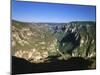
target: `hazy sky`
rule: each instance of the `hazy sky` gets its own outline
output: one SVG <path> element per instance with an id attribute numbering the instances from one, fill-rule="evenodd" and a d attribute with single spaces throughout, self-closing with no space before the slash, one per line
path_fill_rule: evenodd
<path id="1" fill-rule="evenodd" d="M 95 15 L 96 13 L 96 7 L 94 6 L 82 6 L 78 5 L 62 4 L 56 4 L 44 3 L 28 2 L 23 2 L 12 0 L 13 1 L 12 4 L 12 19 L 21 21 L 32 22 L 63 22 L 78 21 L 95 21 L 96 17 Z"/>

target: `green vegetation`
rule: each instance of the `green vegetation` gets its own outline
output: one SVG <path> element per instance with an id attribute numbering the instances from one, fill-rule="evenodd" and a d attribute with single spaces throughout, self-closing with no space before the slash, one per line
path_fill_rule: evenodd
<path id="1" fill-rule="evenodd" d="M 26 59 L 27 60 L 33 60 L 29 62 L 37 63 L 44 62 L 44 61 L 49 59 L 47 58 L 51 56 L 56 56 L 62 60 L 64 59 L 65 60 L 71 57 L 82 57 L 86 59 L 90 59 L 95 58 L 95 59 L 93 59 L 94 62 L 93 67 L 95 64 L 96 58 L 96 28 L 95 22 L 72 22 L 60 25 L 58 24 L 53 26 L 51 22 L 49 26 L 49 23 L 45 24 L 47 23 L 42 24 L 38 23 L 27 23 L 15 21 L 13 19 L 12 24 L 12 56 L 14 56 Z"/>

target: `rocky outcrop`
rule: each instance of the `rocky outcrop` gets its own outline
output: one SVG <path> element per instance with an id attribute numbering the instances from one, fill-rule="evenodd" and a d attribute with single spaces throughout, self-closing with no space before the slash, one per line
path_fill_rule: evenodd
<path id="1" fill-rule="evenodd" d="M 89 58 L 96 57 L 96 27 L 95 22 L 73 22 L 60 24 L 52 23 L 27 23 L 15 21 L 12 21 L 12 52 L 12 56 L 17 56 L 15 57 L 23 58 L 33 63 L 41 63 L 47 60 L 49 56 L 56 56 L 63 57 L 65 59 L 71 57 L 78 57 Z"/>
<path id="2" fill-rule="evenodd" d="M 49 57 L 48 56 L 53 54 L 54 56 L 56 53 L 56 49 L 57 41 L 56 43 L 57 39 L 53 36 L 52 36 L 51 32 L 49 30 L 47 25 L 46 25 L 30 24 L 13 21 L 12 24 L 12 55 L 17 57 L 24 58 L 27 60 L 31 61 L 29 62 L 34 62 L 36 63 L 45 61 L 45 58 Z"/>
<path id="3" fill-rule="evenodd" d="M 72 22 L 68 24 L 64 26 L 63 25 L 61 29 L 63 30 L 59 33 L 62 33 L 60 37 L 60 40 L 58 40 L 59 42 L 59 47 L 60 51 L 64 53 L 65 54 L 69 54 L 73 57 L 83 57 L 85 58 L 90 57 L 88 58 L 95 57 L 96 55 L 96 27 L 95 22 Z"/>

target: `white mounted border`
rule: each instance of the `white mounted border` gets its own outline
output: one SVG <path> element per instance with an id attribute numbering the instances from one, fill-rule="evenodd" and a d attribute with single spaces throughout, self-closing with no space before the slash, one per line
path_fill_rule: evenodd
<path id="1" fill-rule="evenodd" d="M 96 0 L 16 0 L 19 1 L 30 1 L 41 2 L 45 2 L 56 3 L 60 3 L 67 4 L 65 3 L 70 4 L 75 4 L 88 5 L 96 5 Z"/>

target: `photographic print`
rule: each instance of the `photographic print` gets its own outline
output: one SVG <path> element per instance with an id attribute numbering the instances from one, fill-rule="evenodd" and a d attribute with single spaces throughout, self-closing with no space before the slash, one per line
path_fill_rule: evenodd
<path id="1" fill-rule="evenodd" d="M 66 4 L 55 3 L 37 2 L 32 2 L 22 1 L 10 0 L 12 1 L 11 6 L 11 55 L 12 59 L 11 60 L 12 74 L 24 74 L 35 73 L 54 72 L 66 71 L 85 70 L 89 70 L 96 69 L 96 6 L 90 5 L 86 5 Z"/>

